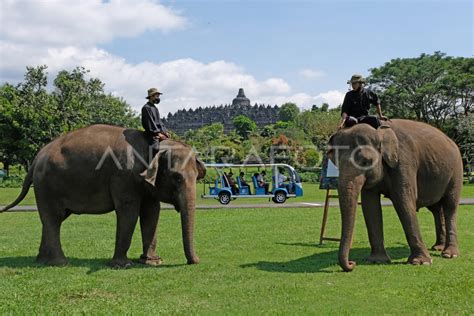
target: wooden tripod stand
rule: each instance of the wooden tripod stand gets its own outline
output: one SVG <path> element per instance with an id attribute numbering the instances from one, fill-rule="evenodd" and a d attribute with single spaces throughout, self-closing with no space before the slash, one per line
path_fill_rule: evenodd
<path id="1" fill-rule="evenodd" d="M 329 203 L 331 198 L 338 198 L 338 195 L 336 195 L 330 194 L 331 189 L 327 189 L 325 202 L 323 216 L 320 234 L 319 245 L 322 245 L 324 240 L 335 241 L 340 241 L 340 239 L 338 238 L 326 237 L 324 236 L 327 220 L 328 215 Z"/>

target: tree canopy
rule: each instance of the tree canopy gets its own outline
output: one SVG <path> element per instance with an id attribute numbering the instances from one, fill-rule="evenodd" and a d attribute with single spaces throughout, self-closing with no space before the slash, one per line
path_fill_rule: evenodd
<path id="1" fill-rule="evenodd" d="M 8 165 L 20 163 L 27 168 L 38 151 L 42 146 L 61 134 L 92 124 L 103 123 L 136 128 L 140 126 L 139 118 L 125 101 L 104 92 L 104 84 L 97 78 L 87 78 L 88 71 L 82 67 L 78 67 L 71 71 L 61 70 L 54 80 L 52 93 L 48 91 L 47 67 L 44 65 L 36 67 L 27 67 L 24 80 L 15 86 L 7 83 L 0 87 L 0 147 L 0 158 L 8 171 Z"/>
<path id="2" fill-rule="evenodd" d="M 300 111 L 298 107 L 295 103 L 286 103 L 281 106 L 279 113 L 279 119 L 284 122 L 293 122 L 296 118 Z"/>
<path id="3" fill-rule="evenodd" d="M 474 83 L 474 58 L 454 57 L 447 56 L 440 52 L 436 52 L 432 55 L 424 54 L 416 58 L 402 58 L 394 59 L 380 67 L 371 69 L 370 83 L 381 95 L 384 111 L 392 117 L 409 118 L 424 121 L 440 128 L 446 127 L 450 119 L 456 119 L 461 115 L 465 116 L 473 110 Z"/>
<path id="4" fill-rule="evenodd" d="M 384 111 L 389 117 L 412 119 L 423 121 L 442 130 L 449 136 L 456 141 L 466 162 L 473 160 L 473 148 L 472 132 L 466 132 L 474 130 L 472 117 L 474 98 L 474 58 L 458 57 L 452 57 L 440 52 L 436 52 L 432 54 L 423 54 L 415 58 L 400 58 L 394 59 L 380 67 L 371 69 L 371 74 L 369 81 L 374 89 L 379 92 L 381 98 Z"/>
<path id="5" fill-rule="evenodd" d="M 255 122 L 246 116 L 244 115 L 238 115 L 233 119 L 233 123 L 237 134 L 243 138 L 244 139 L 248 139 L 249 134 L 257 129 L 257 126 Z"/>

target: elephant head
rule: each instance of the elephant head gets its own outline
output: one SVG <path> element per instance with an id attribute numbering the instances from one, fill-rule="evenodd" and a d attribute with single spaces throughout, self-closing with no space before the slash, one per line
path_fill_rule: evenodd
<path id="1" fill-rule="evenodd" d="M 155 187 L 160 201 L 172 204 L 180 214 L 181 218 L 183 245 L 186 258 L 188 263 L 198 263 L 199 259 L 195 253 L 193 239 L 194 231 L 196 196 L 196 180 L 204 178 L 206 171 L 204 163 L 197 158 L 192 148 L 184 144 L 173 141 L 165 141 L 160 144 L 160 149 L 151 162 L 149 167 L 142 175 L 148 183 Z"/>
<path id="2" fill-rule="evenodd" d="M 395 134 L 391 128 L 380 128 L 377 130 L 366 124 L 360 124 L 350 128 L 341 130 L 331 137 L 329 144 L 328 157 L 339 167 L 339 181 L 338 190 L 342 223 L 340 248 L 339 249 L 339 262 L 344 271 L 352 271 L 356 263 L 349 260 L 349 252 L 352 241 L 358 197 L 362 189 L 369 189 L 383 182 L 384 172 L 391 168 L 395 168 L 398 164 L 398 140 Z"/>

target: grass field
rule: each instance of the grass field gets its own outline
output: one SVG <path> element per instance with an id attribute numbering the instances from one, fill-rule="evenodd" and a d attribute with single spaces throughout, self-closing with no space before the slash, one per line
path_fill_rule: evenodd
<path id="1" fill-rule="evenodd" d="M 297 198 L 287 200 L 290 201 L 307 202 L 324 201 L 326 192 L 319 189 L 319 184 L 309 183 L 303 183 L 304 192 L 304 196 Z M 0 188 L 0 205 L 6 205 L 15 200 L 21 190 L 20 188 Z M 230 202 L 231 205 L 250 204 L 258 203 L 267 204 L 270 208 L 274 203 L 265 198 L 260 199 L 238 199 Z M 212 199 L 202 199 L 201 196 L 204 191 L 203 185 L 198 183 L 197 190 L 197 203 L 200 205 L 219 205 L 219 201 Z M 18 205 L 34 205 L 36 204 L 34 196 L 33 188 L 30 188 L 29 192 L 24 200 Z M 467 198 L 474 198 L 474 185 L 466 185 L 463 186 L 462 197 Z"/>
<path id="2" fill-rule="evenodd" d="M 130 314 L 161 313 L 184 314 L 305 314 L 335 313 L 352 314 L 473 314 L 474 280 L 472 276 L 474 253 L 474 206 L 460 206 L 458 220 L 461 257 L 450 260 L 441 258 L 438 253 L 432 252 L 433 266 L 411 266 L 404 264 L 409 252 L 401 226 L 392 207 L 384 208 L 385 236 L 387 249 L 393 260 L 391 265 L 369 265 L 364 263 L 364 258 L 370 251 L 363 218 L 359 209 L 351 258 L 359 263 L 352 273 L 343 273 L 337 263 L 338 243 L 330 242 L 323 246 L 316 246 L 321 221 L 322 209 L 257 209 L 203 210 L 198 212 L 196 227 L 196 247 L 202 263 L 191 266 L 185 265 L 178 214 L 170 210 L 162 211 L 158 236 L 159 253 L 166 263 L 159 267 L 147 267 L 136 265 L 126 270 L 108 269 L 107 262 L 113 254 L 115 230 L 115 216 L 111 214 L 99 216 L 72 216 L 63 224 L 62 237 L 63 248 L 71 264 L 66 267 L 45 267 L 34 264 L 39 244 L 41 227 L 37 213 L 0 213 L 0 314 L 54 314 L 59 313 Z M 434 226 L 431 214 L 423 209 L 418 216 L 425 243 L 431 245 L 434 241 Z M 339 209 L 330 209 L 328 235 L 339 236 Z M 138 226 L 128 256 L 138 259 L 141 249 Z"/>

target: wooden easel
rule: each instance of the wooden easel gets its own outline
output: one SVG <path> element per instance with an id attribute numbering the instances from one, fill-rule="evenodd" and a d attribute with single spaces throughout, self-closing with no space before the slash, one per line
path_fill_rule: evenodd
<path id="1" fill-rule="evenodd" d="M 335 241 L 340 241 L 340 239 L 338 238 L 326 237 L 324 236 L 326 225 L 328 215 L 329 203 L 331 198 L 338 198 L 338 195 L 336 195 L 330 194 L 331 189 L 327 189 L 326 197 L 325 202 L 323 216 L 321 228 L 320 235 L 319 245 L 322 245 L 324 240 Z"/>

